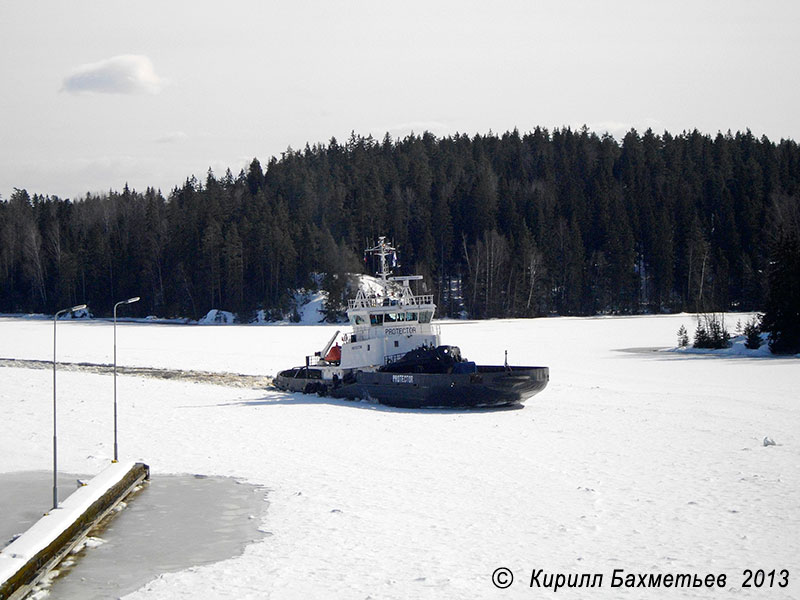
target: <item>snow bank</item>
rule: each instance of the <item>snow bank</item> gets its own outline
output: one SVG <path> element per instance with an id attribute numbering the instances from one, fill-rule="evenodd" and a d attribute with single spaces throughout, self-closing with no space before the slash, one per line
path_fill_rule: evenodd
<path id="1" fill-rule="evenodd" d="M 786 356 L 772 354 L 768 346 L 768 334 L 761 334 L 762 344 L 758 349 L 751 349 L 746 347 L 746 336 L 736 336 L 731 338 L 729 347 L 720 349 L 695 348 L 690 346 L 684 348 L 678 347 L 668 349 L 669 352 L 675 352 L 687 354 L 706 355 L 733 357 L 770 358 L 786 358 Z"/>
<path id="2" fill-rule="evenodd" d="M 377 294 L 382 292 L 382 286 L 381 279 L 376 277 L 361 274 L 351 275 L 357 283 L 358 288 L 367 295 Z"/>
<path id="3" fill-rule="evenodd" d="M 319 325 L 324 319 L 324 307 L 328 297 L 327 292 L 321 290 L 310 292 L 303 290 L 295 295 L 298 313 L 300 318 L 299 324 L 306 325 Z"/>
<path id="4" fill-rule="evenodd" d="M 212 309 L 203 317 L 198 322 L 198 324 L 206 325 L 213 324 L 234 324 L 236 321 L 235 315 L 230 312 L 216 309 Z"/>

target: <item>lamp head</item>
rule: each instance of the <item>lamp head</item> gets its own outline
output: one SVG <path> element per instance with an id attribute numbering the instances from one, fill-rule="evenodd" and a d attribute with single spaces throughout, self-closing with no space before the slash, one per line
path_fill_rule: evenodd
<path id="1" fill-rule="evenodd" d="M 140 300 L 140 297 L 136 296 L 138 297 L 133 297 L 128 299 L 123 303 L 128 304 L 129 304 L 137 302 Z"/>
<path id="2" fill-rule="evenodd" d="M 69 311 L 72 312 L 85 309 L 87 308 L 87 305 L 85 304 L 79 304 L 81 305 L 77 305 L 70 308 Z"/>

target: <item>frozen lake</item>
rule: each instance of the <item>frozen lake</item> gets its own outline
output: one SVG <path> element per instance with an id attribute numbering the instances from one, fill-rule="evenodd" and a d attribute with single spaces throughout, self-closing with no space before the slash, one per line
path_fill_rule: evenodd
<path id="1" fill-rule="evenodd" d="M 631 590 L 629 597 L 715 598 L 732 591 L 737 598 L 798 598 L 800 589 L 793 578 L 800 570 L 800 406 L 797 401 L 800 361 L 796 358 L 722 357 L 647 350 L 675 346 L 678 327 L 695 330 L 691 315 L 442 323 L 442 341 L 460 346 L 466 358 L 500 365 L 507 349 L 510 363 L 550 366 L 550 386 L 518 410 L 482 412 L 412 411 L 272 391 L 128 376 L 118 378 L 121 458 L 148 462 L 154 476 L 190 472 L 238 478 L 270 489 L 270 505 L 259 525 L 273 535 L 247 546 L 239 557 L 161 575 L 130 594 L 128 598 L 522 598 L 553 592 L 528 588 L 532 570 L 566 574 L 603 573 L 601 589 L 558 590 L 558 596 L 618 598 L 625 591 L 610 588 L 613 569 L 642 574 L 727 574 L 727 589 Z M 121 365 L 268 375 L 303 362 L 303 356 L 322 347 L 336 329 L 328 326 L 203 327 L 126 324 L 118 329 L 118 357 Z M 59 370 L 59 461 L 68 472 L 97 473 L 113 454 L 111 377 L 107 375 Z M 0 472 L 47 468 L 51 443 L 52 372 L 3 366 L 0 370 L 0 403 L 7 425 L 0 442 Z M 110 363 L 112 326 L 107 323 L 59 322 L 59 359 L 74 362 Z M 52 323 L 0 318 L 0 358 L 48 359 L 52 352 Z M 742 589 L 744 569 L 789 569 L 788 588 Z M 516 578 L 510 589 L 496 591 L 490 576 L 499 566 L 509 568 Z M 777 445 L 762 445 L 768 435 Z"/>

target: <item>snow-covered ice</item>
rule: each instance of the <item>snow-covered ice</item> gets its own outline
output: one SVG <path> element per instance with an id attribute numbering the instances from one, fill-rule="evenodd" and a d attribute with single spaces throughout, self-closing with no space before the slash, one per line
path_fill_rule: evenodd
<path id="1" fill-rule="evenodd" d="M 716 598 L 727 592 L 738 598 L 797 598 L 800 572 L 800 405 L 797 401 L 800 363 L 796 358 L 703 355 L 647 350 L 674 346 L 679 325 L 694 329 L 690 315 L 442 322 L 442 339 L 478 362 L 501 364 L 506 348 L 510 363 L 550 366 L 551 384 L 519 410 L 465 412 L 397 409 L 279 392 L 130 377 L 118 377 L 121 459 L 147 461 L 153 474 L 198 473 L 239 477 L 271 489 L 262 528 L 271 534 L 232 559 L 159 577 L 127 598 L 524 598 L 550 596 L 553 591 L 528 588 L 533 568 L 550 573 L 603 573 L 603 588 L 558 591 L 558 597 Z M 337 326 L 208 327 L 118 323 L 118 362 L 127 365 L 273 375 L 324 345 Z M 58 373 L 59 465 L 67 472 L 97 473 L 108 463 L 113 452 L 111 376 L 63 370 Z M 47 370 L 0 368 L 0 398 L 5 426 L 0 441 L 0 472 L 49 468 L 51 447 L 52 373 Z M 58 358 L 64 362 L 111 363 L 111 323 L 77 320 L 58 324 Z M 52 359 L 52 321 L 5 318 L 0 319 L 0 358 Z M 727 589 L 623 590 L 610 588 L 612 570 L 640 573 L 726 573 Z M 789 569 L 788 588 L 741 589 L 742 572 L 747 569 Z M 510 589 L 495 590 L 490 577 L 497 567 L 508 567 L 516 577 Z"/>

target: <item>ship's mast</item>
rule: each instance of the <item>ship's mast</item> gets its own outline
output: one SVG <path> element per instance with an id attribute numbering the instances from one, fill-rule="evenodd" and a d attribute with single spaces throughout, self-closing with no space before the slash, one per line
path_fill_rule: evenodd
<path id="1" fill-rule="evenodd" d="M 387 261 L 387 256 L 391 255 L 394 256 L 393 263 L 396 263 L 396 249 L 387 243 L 385 236 L 379 236 L 377 245 L 371 248 L 367 248 L 365 252 L 378 255 L 380 258 L 381 270 L 377 273 L 381 278 L 381 283 L 383 290 L 384 296 L 388 295 L 388 278 L 391 274 Z"/>

